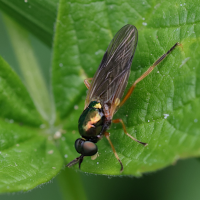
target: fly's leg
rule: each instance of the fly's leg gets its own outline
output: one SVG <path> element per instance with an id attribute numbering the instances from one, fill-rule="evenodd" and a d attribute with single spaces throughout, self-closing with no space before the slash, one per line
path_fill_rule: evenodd
<path id="1" fill-rule="evenodd" d="M 120 172 L 124 171 L 123 170 L 123 165 L 120 159 L 119 158 L 119 157 L 110 139 L 110 134 L 107 132 L 105 132 L 104 135 L 108 141 L 112 149 L 115 156 L 119 162 L 121 166 L 121 168 Z"/>
<path id="2" fill-rule="evenodd" d="M 90 80 L 92 80 L 92 78 L 88 78 L 84 80 L 84 83 L 88 90 L 90 87 L 89 79 Z"/>
<path id="3" fill-rule="evenodd" d="M 180 45 L 182 44 L 177 43 L 168 51 L 166 52 L 168 53 L 163 54 L 159 59 L 155 61 L 153 65 L 149 67 L 147 71 L 143 74 L 142 75 L 142 76 L 137 79 L 130 88 L 124 98 L 120 103 L 119 106 L 122 106 L 130 96 L 131 95 L 133 91 L 136 86 L 136 84 L 140 82 L 143 79 L 149 74 L 150 74 L 153 69 L 162 61 L 166 58 L 168 54 L 174 50 L 176 46 Z"/>
<path id="4" fill-rule="evenodd" d="M 129 133 L 127 133 L 125 125 L 122 119 L 116 119 L 111 121 L 114 123 L 121 123 L 125 134 L 135 141 L 145 146 L 149 145 L 146 143 L 144 143 L 131 136 Z"/>

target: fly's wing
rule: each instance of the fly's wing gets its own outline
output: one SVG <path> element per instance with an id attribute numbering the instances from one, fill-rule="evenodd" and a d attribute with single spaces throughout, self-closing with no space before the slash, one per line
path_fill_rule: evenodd
<path id="1" fill-rule="evenodd" d="M 92 80 L 86 99 L 85 104 L 86 108 L 91 101 L 96 101 L 100 102 L 102 106 L 106 105 L 110 109 L 113 104 L 117 98 L 120 99 L 122 97 L 128 81 L 132 61 L 137 44 L 138 38 L 138 33 L 136 27 L 128 24 L 121 28 L 114 37 L 108 47 L 104 55 L 100 65 Z"/>

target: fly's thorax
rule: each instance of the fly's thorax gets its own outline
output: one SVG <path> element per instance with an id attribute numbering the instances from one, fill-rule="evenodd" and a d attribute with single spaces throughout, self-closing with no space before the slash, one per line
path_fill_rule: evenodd
<path id="1" fill-rule="evenodd" d="M 103 109 L 100 103 L 95 101 L 92 101 L 86 109 L 84 110 L 79 119 L 78 126 L 79 132 L 82 137 L 87 139 L 96 137 L 101 134 L 103 129 L 105 120 L 105 116 L 103 110 Z"/>

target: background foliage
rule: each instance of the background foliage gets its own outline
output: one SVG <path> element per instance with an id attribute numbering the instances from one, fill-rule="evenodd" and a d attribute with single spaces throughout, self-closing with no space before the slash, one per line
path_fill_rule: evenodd
<path id="1" fill-rule="evenodd" d="M 41 81 L 44 76 L 35 76 L 42 71 L 33 71 L 34 77 L 44 86 L 38 92 L 31 88 L 35 84 L 26 76 L 29 70 L 41 68 L 37 61 L 40 56 L 33 51 L 30 55 L 34 64 L 27 68 L 28 61 L 24 59 L 23 49 L 29 47 L 29 36 L 9 19 L 4 17 L 15 53 L 20 52 L 17 58 L 20 65 L 17 71 L 29 91 L 30 96 L 20 82 L 15 74 L 2 59 L 1 68 L 2 88 L 9 88 L 2 91 L 1 100 L 4 110 L 1 115 L 1 136 L 2 174 L 1 185 L 2 191 L 10 191 L 27 190 L 47 181 L 56 175 L 63 165 L 63 159 L 69 161 L 77 156 L 73 147 L 74 140 L 78 137 L 76 122 L 83 108 L 85 92 L 85 88 L 82 82 L 86 75 L 92 77 L 110 40 L 118 29 L 127 23 L 135 24 L 139 31 L 139 41 L 132 69 L 129 85 L 147 69 L 159 56 L 165 52 L 177 41 L 181 42 L 183 48 L 178 47 L 152 74 L 139 84 L 133 95 L 124 107 L 118 112 L 116 117 L 121 117 L 127 125 L 130 134 L 137 134 L 137 138 L 149 143 L 148 148 L 144 148 L 125 137 L 120 126 L 112 127 L 111 132 L 113 142 L 125 166 L 124 174 L 131 174 L 139 176 L 143 172 L 151 171 L 175 162 L 179 157 L 199 156 L 199 125 L 200 117 L 197 111 L 199 107 L 199 69 L 198 65 L 199 61 L 198 53 L 199 49 L 199 13 L 198 1 L 194 2 L 144 2 L 132 4 L 128 1 L 117 4 L 113 2 L 70 2 L 61 1 L 60 3 L 54 40 L 53 67 L 52 77 L 56 111 L 52 103 L 50 82 L 48 72 L 44 70 L 46 77 L 45 82 Z M 0 1 L 1 9 L 13 14 L 10 10 L 15 10 L 18 21 L 50 47 L 52 43 L 42 37 L 46 34 L 53 38 L 52 29 L 56 14 L 56 2 L 49 4 L 50 11 L 44 16 L 38 16 L 31 12 L 38 1 L 11 4 Z M 119 165 L 111 152 L 106 140 L 99 142 L 100 156 L 96 162 L 86 158 L 81 170 L 96 173 L 119 174 Z M 67 130 L 58 143 L 59 150 L 54 146 L 52 141 L 46 138 L 47 131 L 53 133 L 61 128 Z M 25 103 L 21 112 L 17 111 L 17 107 L 21 108 L 20 101 L 20 95 L 9 98 L 11 94 L 17 94 L 17 91 L 23 91 Z M 34 99 L 39 94 L 46 94 L 48 104 L 51 109 L 46 108 L 41 99 Z M 27 42 L 15 43 L 17 32 L 23 33 Z M 67 174 L 65 178 L 71 183 L 75 179 L 74 185 L 78 186 L 79 181 Z M 30 110 L 30 106 L 32 111 L 26 114 L 26 109 Z M 38 110 L 38 113 L 34 107 L 33 102 Z M 10 74 L 10 79 L 5 75 Z M 15 86 L 11 85 L 14 80 Z M 31 117 L 38 120 L 31 120 Z M 38 106 L 36 102 L 41 102 Z M 49 128 L 42 129 L 45 126 Z"/>

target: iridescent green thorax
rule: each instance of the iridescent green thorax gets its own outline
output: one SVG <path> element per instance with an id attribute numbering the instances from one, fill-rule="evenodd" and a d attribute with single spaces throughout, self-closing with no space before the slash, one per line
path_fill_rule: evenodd
<path id="1" fill-rule="evenodd" d="M 95 101 L 92 101 L 86 109 L 84 110 L 79 119 L 78 126 L 79 132 L 82 137 L 87 139 L 87 138 L 91 139 L 96 137 L 96 136 L 101 134 L 103 127 L 105 119 L 105 118 L 102 107 L 100 103 Z"/>

